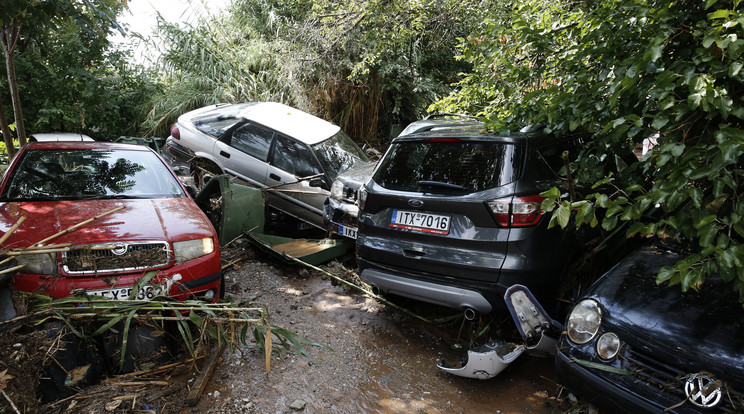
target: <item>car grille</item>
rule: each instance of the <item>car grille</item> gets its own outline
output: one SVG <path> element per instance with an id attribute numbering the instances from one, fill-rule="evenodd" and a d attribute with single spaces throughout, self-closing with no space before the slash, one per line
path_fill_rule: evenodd
<path id="1" fill-rule="evenodd" d="M 671 400 L 682 402 L 687 398 L 684 390 L 686 381 L 689 375 L 694 373 L 685 372 L 678 368 L 665 363 L 633 349 L 628 349 L 625 355 L 627 368 L 633 372 L 631 382 L 641 381 L 656 390 L 657 394 L 662 395 Z M 744 409 L 744 394 L 739 390 L 734 390 L 728 385 L 724 383 L 722 390 L 723 394 L 721 401 L 715 408 L 721 412 L 732 413 L 741 413 Z M 690 403 L 686 402 L 685 407 L 696 407 Z"/>
<path id="2" fill-rule="evenodd" d="M 78 246 L 67 252 L 62 252 L 62 261 L 63 269 L 67 274 L 80 275 L 149 270 L 168 265 L 171 260 L 171 254 L 168 243 L 164 241 L 145 241 L 147 242 L 108 243 L 82 246 Z"/>

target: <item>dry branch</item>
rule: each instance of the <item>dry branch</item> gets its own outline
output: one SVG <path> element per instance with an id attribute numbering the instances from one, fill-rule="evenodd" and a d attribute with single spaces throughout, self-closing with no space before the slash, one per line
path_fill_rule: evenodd
<path id="1" fill-rule="evenodd" d="M 121 210 L 125 208 L 125 206 L 121 206 L 116 208 L 98 215 L 92 218 L 72 226 L 36 243 L 34 246 L 39 246 L 47 242 L 65 234 L 75 230 L 98 219 L 113 213 Z"/>

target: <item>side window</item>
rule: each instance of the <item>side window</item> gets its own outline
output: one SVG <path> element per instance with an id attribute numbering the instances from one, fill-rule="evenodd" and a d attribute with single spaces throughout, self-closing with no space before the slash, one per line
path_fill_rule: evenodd
<path id="1" fill-rule="evenodd" d="M 305 177 L 322 173 L 309 147 L 286 137 L 278 135 L 276 141 L 273 154 L 272 165 L 298 177 Z"/>
<path id="2" fill-rule="evenodd" d="M 273 135 L 273 131 L 251 123 L 248 123 L 234 130 L 230 142 L 231 146 L 262 161 L 267 162 L 269 150 Z"/>

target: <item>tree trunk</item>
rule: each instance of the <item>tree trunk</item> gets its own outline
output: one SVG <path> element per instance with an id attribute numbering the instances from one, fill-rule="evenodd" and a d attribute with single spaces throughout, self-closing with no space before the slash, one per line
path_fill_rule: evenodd
<path id="1" fill-rule="evenodd" d="M 16 130 L 18 137 L 20 146 L 23 147 L 26 143 L 26 135 L 22 111 L 15 72 L 14 59 L 14 55 L 15 47 L 20 36 L 21 23 L 15 17 L 11 24 L 3 27 L 1 39 L 3 44 L 6 61 L 6 69 L 11 96 L 16 126 Z"/>
<path id="2" fill-rule="evenodd" d="M 4 110 L 4 107 L 1 96 L 0 99 L 0 131 L 2 132 L 3 140 L 5 143 L 7 151 L 9 156 L 9 160 L 13 159 L 16 153 L 16 150 L 13 144 L 13 139 L 11 133 Z"/>

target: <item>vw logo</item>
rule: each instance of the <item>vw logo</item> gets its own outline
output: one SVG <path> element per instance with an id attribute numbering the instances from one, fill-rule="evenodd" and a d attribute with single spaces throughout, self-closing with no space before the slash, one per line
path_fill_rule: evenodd
<path id="1" fill-rule="evenodd" d="M 115 255 L 119 256 L 123 255 L 127 252 L 128 248 L 126 244 L 119 242 L 114 244 L 112 250 L 111 248 L 111 252 Z"/>
<path id="2" fill-rule="evenodd" d="M 713 377 L 703 373 L 698 373 L 688 376 L 684 389 L 687 397 L 694 405 L 705 408 L 710 408 L 715 406 L 720 402 L 722 397 L 721 382 L 717 380 Z"/>
<path id="3" fill-rule="evenodd" d="M 419 208 L 423 206 L 423 204 L 424 204 L 422 200 L 414 199 L 409 199 L 408 202 L 409 206 L 416 208 Z"/>

